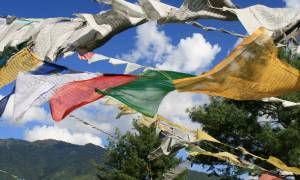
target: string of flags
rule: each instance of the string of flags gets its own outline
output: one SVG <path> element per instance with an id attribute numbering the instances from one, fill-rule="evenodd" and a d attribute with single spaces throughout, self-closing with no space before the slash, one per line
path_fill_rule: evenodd
<path id="1" fill-rule="evenodd" d="M 147 67 L 146 69 L 145 67 L 135 63 L 131 63 L 123 60 L 118 59 L 105 56 L 101 54 L 97 54 L 90 52 L 80 56 L 82 55 L 79 55 L 79 59 L 83 60 L 87 60 L 89 64 L 101 61 L 105 61 L 115 66 L 120 65 L 125 65 L 125 66 L 124 70 L 122 74 L 129 74 L 134 72 L 138 70 L 142 70 L 144 71 L 152 68 Z"/>
<path id="2" fill-rule="evenodd" d="M 105 95 L 111 96 L 135 110 L 147 116 L 152 117 L 156 115 L 159 105 L 165 95 L 174 90 L 179 86 L 176 80 L 182 81 L 186 81 L 190 79 L 199 78 L 192 75 L 177 72 L 153 70 L 148 70 L 143 73 L 135 76 L 131 75 L 102 75 L 90 73 L 69 74 L 59 75 L 36 75 L 23 73 L 19 73 L 17 80 L 14 100 L 15 104 L 14 109 L 14 119 L 20 119 L 28 109 L 34 105 L 40 105 L 48 101 L 50 102 L 51 112 L 54 120 L 59 121 L 61 120 L 74 110 L 84 105 L 99 99 Z M 220 69 L 227 73 L 225 81 L 230 78 L 230 73 L 243 78 L 254 78 L 246 74 L 248 73 L 244 70 L 251 71 L 249 63 L 246 70 L 244 61 L 254 57 L 245 55 L 239 55 L 242 57 L 238 62 L 232 61 L 238 58 L 232 58 L 226 59 L 218 65 L 211 71 L 223 76 L 223 74 L 214 69 Z M 242 96 L 252 99 L 258 99 L 272 95 L 272 91 L 283 93 L 293 91 L 298 87 L 285 84 L 278 87 L 284 91 L 280 92 L 276 89 L 272 89 L 260 88 L 270 93 L 262 93 L 257 97 L 257 93 L 253 94 L 237 91 L 231 92 L 236 84 L 229 89 L 227 87 L 227 94 L 222 95 L 219 89 L 220 96 L 229 97 L 230 93 L 235 95 L 239 95 L 239 99 L 246 99 Z M 17 62 L 16 57 L 20 57 L 24 56 L 27 61 L 33 60 L 39 63 L 22 63 L 29 65 L 34 65 L 32 69 L 27 67 L 20 70 L 19 71 L 28 71 L 38 67 L 41 66 L 45 69 L 43 62 L 38 60 L 28 49 L 24 49 L 12 57 L 12 61 L 5 65 L 4 69 L 13 62 Z M 263 29 L 259 29 L 255 34 L 249 37 L 250 40 L 256 41 L 255 45 L 271 46 L 270 50 L 274 52 L 274 46 Z M 289 71 L 283 71 L 284 77 L 292 76 L 288 82 L 296 82 L 292 79 L 297 79 L 299 72 L 278 60 L 273 57 L 263 61 L 274 60 L 266 65 L 276 62 L 285 68 L 289 68 Z M 252 51 L 246 48 L 249 47 L 257 49 L 262 47 L 254 47 L 248 39 L 235 49 L 232 54 L 236 52 L 243 52 Z M 263 60 L 258 57 L 253 55 L 258 62 L 250 61 L 254 64 L 252 69 L 257 70 L 256 66 Z M 210 83 L 214 84 L 214 79 L 218 80 L 218 77 L 213 77 L 213 73 L 207 72 L 210 76 Z M 205 87 L 205 84 L 197 83 L 197 87 Z M 260 74 L 261 77 L 265 77 L 259 71 L 254 74 Z M 255 79 L 264 83 L 265 79 Z M 244 50 L 240 50 L 243 44 L 247 44 L 247 46 L 243 46 Z M 224 65 L 235 65 L 232 67 L 224 67 Z M 58 67 L 59 71 L 67 68 Z M 213 89 L 210 89 L 208 94 L 213 93 Z M 249 85 L 243 85 L 248 90 Z M 13 70 L 14 74 L 19 70 Z M 241 71 L 245 74 L 238 73 Z M 173 83 L 175 79 L 175 87 Z M 6 102 L 7 96 L 4 100 Z M 200 76 L 206 76 L 206 74 Z M 223 66 L 222 68 L 217 68 Z M 274 88 L 274 86 L 269 87 Z"/>
<path id="3" fill-rule="evenodd" d="M 113 0 L 111 1 L 100 1 L 110 5 L 111 9 L 106 11 L 102 11 L 97 14 L 78 14 L 73 18 L 50 18 L 46 19 L 20 18 L 9 16 L 0 18 L 0 53 L 5 54 L 9 51 L 27 42 L 31 42 L 31 49 L 36 55 L 41 60 L 53 61 L 62 56 L 75 51 L 84 54 L 89 52 L 103 45 L 112 37 L 130 28 L 144 23 L 148 21 L 156 21 L 160 23 L 189 22 L 198 19 L 205 18 L 236 21 L 234 20 L 240 20 L 250 35 L 258 28 L 262 26 L 268 29 L 269 33 L 280 30 L 291 23 L 299 20 L 300 17 L 298 8 L 270 8 L 260 5 L 252 6 L 244 9 L 240 9 L 230 0 L 213 0 L 195 1 L 185 0 L 179 8 L 161 2 L 156 0 L 139 0 L 138 4 L 131 3 L 124 0 Z M 0 64 L 5 63 L 6 59 L 1 59 Z"/>
<path id="4" fill-rule="evenodd" d="M 15 86 L 10 94 L 0 100 L 0 117 L 4 112 L 9 101 L 13 101 L 13 120 L 20 120 L 31 107 L 49 103 L 52 117 L 56 121 L 60 121 L 68 116 L 72 117 L 93 128 L 98 128 L 71 114 L 75 110 L 104 97 L 109 97 L 105 104 L 110 105 L 116 105 L 121 111 L 117 117 L 130 114 L 141 113 L 142 117 L 141 124 L 148 126 L 154 123 L 165 137 L 162 144 L 157 150 L 150 154 L 148 158 L 156 158 L 185 147 L 191 156 L 197 156 L 201 155 L 215 157 L 241 167 L 265 172 L 266 170 L 242 159 L 235 155 L 228 152 L 222 151 L 216 153 L 207 151 L 195 143 L 202 141 L 207 141 L 228 146 L 201 130 L 193 131 L 172 122 L 157 114 L 161 102 L 168 93 L 173 91 L 198 93 L 238 100 L 259 100 L 269 103 L 281 103 L 283 107 L 299 106 L 300 103 L 286 101 L 275 97 L 300 90 L 299 78 L 300 72 L 277 57 L 277 48 L 271 35 L 300 20 L 300 10 L 295 8 L 270 8 L 260 5 L 240 9 L 229 0 L 185 1 L 179 8 L 171 6 L 156 0 L 140 0 L 137 5 L 123 0 L 96 0 L 111 5 L 112 9 L 96 14 L 76 14 L 76 18 L 59 18 L 41 19 L 17 18 L 9 16 L 0 18 L 0 88 L 5 86 L 15 81 Z M 209 18 L 225 20 L 239 20 L 250 35 L 246 37 L 226 58 L 209 71 L 197 76 L 180 72 L 159 70 L 90 52 L 101 46 L 115 35 L 127 29 L 152 20 L 162 23 L 179 22 L 189 22 L 200 18 Z M 52 63 L 58 58 L 76 51 L 80 53 L 79 58 L 90 63 L 105 61 L 116 66 L 121 65 L 125 67 L 123 72 L 119 74 L 107 74 L 84 72 L 76 72 L 63 66 Z M 276 157 L 263 158 L 253 154 L 242 148 L 234 148 L 246 155 L 251 156 L 271 164 L 279 169 L 300 175 L 300 169 L 296 167 L 289 167 Z M 138 71 L 143 73 L 133 74 Z"/>
<path id="5" fill-rule="evenodd" d="M 155 20 L 167 23 L 187 21 L 198 18 L 209 18 L 227 20 L 237 20 L 233 13 L 215 9 L 207 5 L 207 1 L 197 1 L 197 3 L 186 0 L 180 8 L 168 5 L 155 0 L 142 0 L 137 4 L 129 2 L 125 0 L 113 0 L 111 1 L 100 1 L 110 4 L 112 9 L 99 12 L 98 14 L 77 13 L 75 18 L 50 18 L 46 19 L 18 18 L 9 16 L 0 18 L 0 53 L 4 52 L 6 48 L 15 47 L 28 41 L 32 42 L 31 50 L 40 59 L 49 61 L 53 61 L 62 56 L 74 51 L 84 54 L 89 52 L 101 46 L 114 36 L 128 29 L 144 23 L 150 20 Z M 214 7 L 220 7 L 237 8 L 230 0 L 209 0 Z M 193 8 L 190 7 L 192 3 Z"/>
<path id="6" fill-rule="evenodd" d="M 160 115 L 158 115 L 153 118 L 150 118 L 146 116 L 140 116 L 139 123 L 144 126 L 149 127 L 154 124 L 157 129 L 165 136 L 160 147 L 149 154 L 149 159 L 156 159 L 164 155 L 168 155 L 172 152 L 180 150 L 178 149 L 186 148 L 190 156 L 197 156 L 201 155 L 215 157 L 221 160 L 227 161 L 231 164 L 236 165 L 240 167 L 263 173 L 268 172 L 269 171 L 243 159 L 231 153 L 221 150 L 220 152 L 214 153 L 208 151 L 200 147 L 199 146 L 199 142 L 206 141 L 222 145 L 241 152 L 243 155 L 252 157 L 266 162 L 284 171 L 291 172 L 295 174 L 300 174 L 300 169 L 296 167 L 288 167 L 287 165 L 277 158 L 272 156 L 266 159 L 256 155 L 252 154 L 242 147 L 233 147 L 227 144 L 221 142 L 200 129 L 196 130 L 191 130 L 179 124 L 173 122 L 167 119 Z M 119 101 L 110 98 L 108 104 L 113 105 L 119 107 L 120 111 L 123 109 L 126 111 L 127 106 Z M 136 111 L 132 110 L 130 114 L 138 113 Z M 125 108 L 120 108 L 122 105 Z"/>

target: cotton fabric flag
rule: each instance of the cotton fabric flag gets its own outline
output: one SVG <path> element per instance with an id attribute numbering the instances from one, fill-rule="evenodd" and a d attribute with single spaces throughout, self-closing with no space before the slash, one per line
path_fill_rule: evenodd
<path id="1" fill-rule="evenodd" d="M 269 97 L 271 98 L 263 98 L 262 101 L 265 102 L 281 103 L 283 107 L 287 108 L 288 107 L 300 106 L 300 103 L 296 103 L 294 102 L 288 101 L 273 97 Z"/>
<path id="2" fill-rule="evenodd" d="M 222 143 L 216 139 L 205 132 L 201 130 L 197 130 L 196 135 L 197 133 L 196 137 L 196 141 L 204 141 L 202 140 L 218 143 Z"/>
<path id="3" fill-rule="evenodd" d="M 300 169 L 296 167 L 289 167 L 283 162 L 277 158 L 272 156 L 270 156 L 266 161 L 276 167 L 284 171 L 292 172 L 293 173 L 297 175 L 300 175 Z"/>
<path id="4" fill-rule="evenodd" d="M 291 24 L 300 20 L 300 8 L 271 8 L 261 5 L 256 5 L 241 9 L 235 9 L 223 8 L 235 13 L 249 34 L 251 34 L 256 31 L 259 27 L 263 27 L 266 28 L 270 36 L 274 31 L 278 31 Z"/>
<path id="5" fill-rule="evenodd" d="M 178 8 L 168 5 L 156 0 L 140 0 L 140 4 L 145 12 L 147 19 L 154 20 L 161 22 L 187 22 L 199 18 L 210 18 L 226 20 L 236 20 L 236 16 L 230 12 L 223 11 L 220 9 L 224 7 L 233 8 L 237 8 L 231 0 L 185 0 L 182 5 Z"/>
<path id="6" fill-rule="evenodd" d="M 19 72 L 26 72 L 30 71 L 39 66 L 42 65 L 42 61 L 41 61 L 34 56 L 27 48 L 25 48 L 12 57 L 11 57 L 9 61 L 5 66 L 0 69 L 0 88 L 10 83 L 16 79 Z"/>
<path id="7" fill-rule="evenodd" d="M 118 119 L 122 117 L 122 116 L 135 114 L 138 113 L 127 106 L 116 100 L 110 97 L 106 96 L 106 100 L 104 101 L 106 105 L 112 105 L 118 108 L 120 111 L 116 117 L 116 119 Z"/>
<path id="8" fill-rule="evenodd" d="M 230 162 L 230 164 L 236 165 L 240 167 L 244 167 L 243 163 L 240 161 L 239 160 L 237 156 L 233 154 L 226 152 L 222 152 L 214 153 L 206 151 L 199 150 L 199 151 L 190 152 L 189 154 L 192 156 L 197 156 L 202 155 L 214 157 L 218 158 L 218 159 Z"/>
<path id="9" fill-rule="evenodd" d="M 18 45 L 19 46 L 13 47 L 7 47 L 1 55 L 0 58 L 0 68 L 2 68 L 12 56 L 24 48 L 27 47 L 27 42 L 23 43 Z"/>
<path id="10" fill-rule="evenodd" d="M 15 18 L 11 24 L 7 23 L 7 18 L 5 18 L 6 22 L 2 23 L 3 27 L 0 31 L 0 53 L 2 53 L 6 47 L 13 47 L 31 39 L 33 43 L 32 50 L 40 59 L 44 60 L 53 61 L 64 54 L 71 51 L 76 51 L 82 54 L 84 54 L 101 46 L 113 36 L 127 29 L 135 26 L 145 20 L 141 7 L 135 4 L 122 0 L 114 0 L 112 3 L 112 9 L 100 12 L 97 14 L 76 14 L 77 17 L 73 18 L 57 18 L 35 19 Z"/>
<path id="11" fill-rule="evenodd" d="M 124 0 L 107 1 L 111 3 L 111 9 L 102 11 L 96 14 L 76 14 L 77 17 L 71 18 L 64 17 L 62 18 L 47 18 L 43 19 L 33 18 L 15 18 L 8 17 L 0 19 L 0 54 L 8 47 L 14 47 L 29 40 L 33 42 L 32 50 L 41 60 L 53 61 L 69 52 L 78 52 L 84 54 L 93 50 L 103 45 L 114 36 L 128 29 L 147 22 L 149 19 L 167 23 L 180 22 L 186 22 L 200 18 L 209 18 L 227 20 L 235 20 L 237 19 L 234 13 L 220 10 L 222 7 L 235 8 L 237 7 L 229 0 L 185 0 L 183 4 L 178 8 L 153 0 L 142 0 L 138 3 L 134 3 Z"/>
<path id="12" fill-rule="evenodd" d="M 97 92 L 101 94 L 108 95 L 118 100 L 133 109 L 145 115 L 150 117 L 154 117 L 158 110 L 160 104 L 162 100 L 167 94 L 176 89 L 173 85 L 172 80 L 188 77 L 192 77 L 192 75 L 181 73 L 169 71 L 163 71 L 147 70 L 146 72 L 142 73 L 138 79 L 132 82 L 125 85 L 109 89 L 105 91 L 97 89 Z"/>
<path id="13" fill-rule="evenodd" d="M 73 111 L 78 108 L 95 101 L 99 99 L 105 95 L 94 92 L 96 88 L 103 90 L 105 90 L 109 88 L 118 86 L 126 84 L 139 78 L 138 76 L 126 75 L 104 75 L 102 76 L 94 77 L 94 78 L 82 81 L 78 81 L 69 83 L 59 88 L 51 98 L 50 101 L 51 112 L 52 116 L 55 121 L 60 121 Z"/>
<path id="14" fill-rule="evenodd" d="M 296 167 L 290 167 L 288 166 L 283 162 L 279 159 L 273 156 L 269 156 L 269 158 L 267 159 L 257 156 L 249 152 L 245 149 L 241 147 L 236 148 L 242 151 L 241 152 L 245 155 L 249 155 L 263 161 L 265 161 L 270 164 L 271 164 L 277 168 L 282 170 L 285 171 L 291 172 L 295 174 L 300 175 L 300 169 Z"/>
<path id="15" fill-rule="evenodd" d="M 21 119 L 25 113 L 30 107 L 35 106 L 39 106 L 49 101 L 51 97 L 58 88 L 69 82 L 80 80 L 84 80 L 92 78 L 97 76 L 100 74 L 86 73 L 69 74 L 51 75 L 34 75 L 27 73 L 19 73 L 16 83 L 16 91 L 14 101 L 14 119 L 17 120 Z"/>
<path id="16" fill-rule="evenodd" d="M 220 96 L 237 100 L 259 100 L 266 97 L 279 96 L 292 92 L 300 90 L 300 72 L 286 63 L 277 59 L 277 49 L 267 32 L 267 30 L 263 28 L 259 28 L 259 29 L 248 38 L 247 38 L 238 46 L 237 46 L 229 56 L 210 71 L 196 77 L 175 80 L 174 83 L 178 91 L 187 92 L 203 93 L 214 96 Z"/>
<path id="17" fill-rule="evenodd" d="M 107 62 L 113 65 L 125 65 L 124 72 L 121 74 L 129 74 L 135 71 L 140 69 L 144 69 L 145 67 L 138 64 L 132 63 L 122 60 L 105 56 L 101 54 L 98 54 L 90 52 L 86 54 L 85 54 L 82 56 L 79 55 L 79 58 L 83 60 L 88 60 L 88 63 L 92 63 L 100 61 L 109 61 Z"/>
<path id="18" fill-rule="evenodd" d="M 43 62 L 43 65 L 38 67 L 36 70 L 30 72 L 31 74 L 38 75 L 43 75 L 47 74 L 63 72 L 64 70 L 68 70 L 67 69 L 66 67 L 54 64 L 53 63 Z M 8 102 L 11 97 L 15 92 L 15 86 L 12 91 L 6 96 L 0 100 L 0 117 L 2 116 L 6 108 Z"/>
<path id="19" fill-rule="evenodd" d="M 284 180 L 278 177 L 266 174 L 264 174 L 260 176 L 259 179 L 260 180 Z"/>

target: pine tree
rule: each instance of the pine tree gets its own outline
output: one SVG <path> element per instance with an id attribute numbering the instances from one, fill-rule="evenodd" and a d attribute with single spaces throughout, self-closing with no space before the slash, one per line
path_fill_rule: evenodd
<path id="1" fill-rule="evenodd" d="M 275 103 L 267 103 L 260 101 L 236 101 L 212 96 L 210 104 L 196 107 L 189 109 L 189 114 L 192 120 L 203 124 L 203 129 L 216 138 L 225 143 L 236 147 L 241 146 L 255 154 L 266 158 L 270 155 L 274 156 L 280 159 L 290 166 L 300 167 L 300 107 L 294 107 L 284 108 L 281 104 Z M 240 169 L 220 161 L 215 158 L 197 157 L 195 160 L 196 163 L 208 165 L 212 174 L 218 174 L 222 176 L 228 176 L 235 179 L 240 174 L 246 173 Z M 285 48 L 279 52 L 279 57 L 300 70 L 300 62 L 299 56 L 292 56 L 288 49 Z M 208 142 L 200 145 L 207 147 L 208 150 L 215 151 L 225 150 L 230 152 L 237 153 L 235 150 L 221 145 L 212 144 Z M 300 102 L 300 92 L 295 92 L 281 97 L 283 99 L 295 102 Z M 246 157 L 246 159 L 262 166 L 266 169 L 276 171 L 275 167 L 257 159 Z"/>
<path id="2" fill-rule="evenodd" d="M 110 142 L 108 146 L 108 161 L 106 162 L 106 166 L 98 166 L 98 171 L 97 176 L 99 180 L 141 180 L 152 179 L 154 180 L 163 179 L 163 173 L 179 164 L 181 160 L 175 157 L 176 154 L 172 154 L 168 156 L 163 156 L 155 160 L 151 161 L 147 158 L 150 152 L 151 152 L 160 146 L 161 141 L 158 134 L 156 132 L 156 128 L 153 126 L 149 128 L 140 126 L 135 121 L 133 124 L 136 132 L 128 132 L 124 135 L 120 135 L 120 134 L 117 130 L 116 135 L 116 139 L 110 139 Z M 181 177 L 181 179 L 185 177 Z"/>

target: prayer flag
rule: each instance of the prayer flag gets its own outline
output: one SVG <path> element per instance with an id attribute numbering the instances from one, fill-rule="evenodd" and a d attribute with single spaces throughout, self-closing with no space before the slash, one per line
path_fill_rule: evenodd
<path id="1" fill-rule="evenodd" d="M 105 75 L 99 76 L 94 78 L 82 81 L 78 81 L 69 83 L 63 86 L 57 90 L 50 100 L 51 113 L 54 120 L 59 121 L 63 119 L 74 110 L 87 104 L 95 101 L 99 99 L 105 95 L 94 92 L 96 88 L 103 90 L 105 90 L 109 88 L 118 86 L 126 84 L 137 79 L 139 76 L 123 75 Z"/>
<path id="2" fill-rule="evenodd" d="M 97 90 L 98 93 L 108 95 L 118 100 L 133 109 L 145 115 L 150 117 L 154 117 L 158 110 L 160 104 L 162 100 L 167 94 L 176 89 L 173 85 L 172 80 L 188 77 L 191 77 L 192 75 L 177 72 L 169 71 L 162 71 L 148 70 L 140 75 L 138 79 L 125 85 L 111 88 L 106 91 L 101 90 Z"/>
<path id="3" fill-rule="evenodd" d="M 49 101 L 51 97 L 58 88 L 69 82 L 72 82 L 78 80 L 84 80 L 92 78 L 97 76 L 100 74 L 86 73 L 69 74 L 49 75 L 34 75 L 27 73 L 19 73 L 16 84 L 16 91 L 14 101 L 14 119 L 19 120 L 31 106 L 38 106 L 43 104 Z"/>
<path id="4" fill-rule="evenodd" d="M 53 63 L 43 62 L 43 65 L 39 67 L 35 70 L 29 73 L 36 75 L 42 75 L 54 73 L 58 73 L 68 69 L 66 67 L 54 64 Z M 8 102 L 11 96 L 11 95 L 15 93 L 15 86 L 12 91 L 7 96 L 3 97 L 0 101 L 0 117 L 2 116 L 6 108 Z"/>
<path id="5" fill-rule="evenodd" d="M 41 65 L 42 65 L 42 61 L 41 61 L 34 56 L 29 50 L 30 49 L 25 48 L 12 57 L 10 59 L 5 66 L 0 69 L 0 88 L 10 83 L 16 79 L 19 72 L 26 72 L 30 71 L 35 68 Z"/>
<path id="6" fill-rule="evenodd" d="M 233 51 L 229 56 L 210 71 L 196 77 L 175 80 L 174 83 L 178 91 L 188 92 L 203 93 L 214 96 L 220 96 L 237 100 L 257 100 L 268 97 L 279 96 L 292 92 L 300 90 L 300 72 L 296 69 L 284 62 L 279 60 L 277 57 L 277 49 L 275 45 L 265 29 L 260 27 L 257 31 L 247 38 L 237 47 Z"/>

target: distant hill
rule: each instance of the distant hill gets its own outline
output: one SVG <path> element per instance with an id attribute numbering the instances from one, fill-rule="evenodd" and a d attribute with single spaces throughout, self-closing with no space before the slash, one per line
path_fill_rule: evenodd
<path id="1" fill-rule="evenodd" d="M 34 142 L 29 142 L 18 140 L 8 139 L 10 140 L 0 140 L 0 169 L 10 172 L 20 178 L 23 178 L 27 180 L 88 180 L 95 179 L 95 168 L 89 163 L 94 161 L 101 163 L 105 161 L 106 151 L 101 147 L 90 144 L 83 146 L 75 145 L 59 141 L 51 140 L 38 141 Z M 13 179 L 8 176 L 0 173 L 0 179 L 6 180 Z"/>
<path id="2" fill-rule="evenodd" d="M 4 170 L 16 175 L 20 178 L 27 180 L 95 180 L 96 168 L 90 163 L 93 161 L 100 163 L 105 162 L 106 156 L 106 149 L 90 144 L 83 146 L 75 145 L 60 141 L 49 140 L 30 142 L 19 140 L 10 139 L 6 140 L 0 140 L 0 170 Z M 216 178 L 209 177 L 205 174 L 190 170 L 188 180 L 215 180 Z M 10 180 L 14 178 L 0 172 L 0 180 Z"/>

